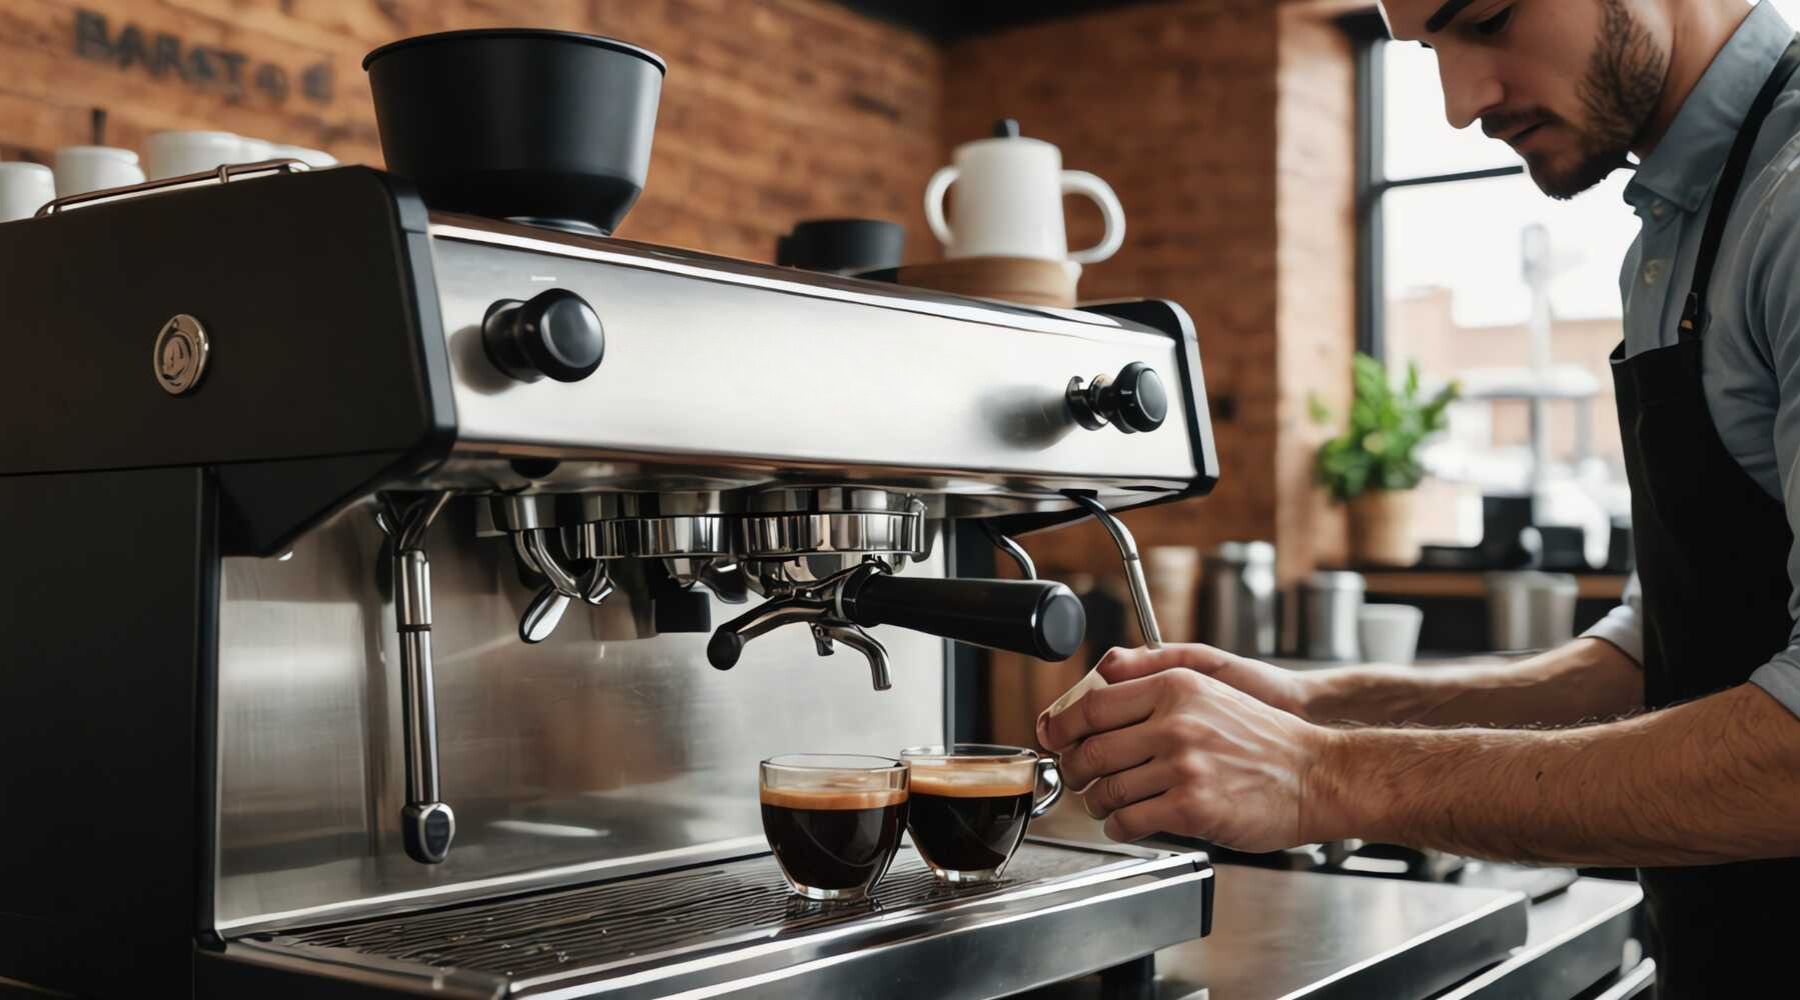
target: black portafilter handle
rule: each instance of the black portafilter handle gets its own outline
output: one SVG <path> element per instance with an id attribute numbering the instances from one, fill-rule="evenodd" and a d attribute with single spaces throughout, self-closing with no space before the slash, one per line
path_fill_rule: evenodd
<path id="1" fill-rule="evenodd" d="M 892 625 L 982 647 L 1021 653 L 1049 661 L 1063 661 L 1076 653 L 1085 638 L 1086 620 L 1084 605 L 1066 585 L 1052 581 L 917 578 L 878 574 L 850 583 L 840 604 L 851 621 L 860 626 Z"/>

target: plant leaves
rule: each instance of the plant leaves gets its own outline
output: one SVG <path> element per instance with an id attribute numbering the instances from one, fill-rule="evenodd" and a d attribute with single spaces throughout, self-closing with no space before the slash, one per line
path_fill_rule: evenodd
<path id="1" fill-rule="evenodd" d="M 1336 500 L 1348 501 L 1368 489 L 1410 489 L 1417 486 L 1425 474 L 1416 452 L 1426 438 L 1448 427 L 1448 406 L 1460 396 L 1460 385 L 1453 381 L 1421 403 L 1421 379 L 1417 363 L 1409 363 L 1403 385 L 1397 392 L 1381 362 L 1360 352 L 1354 357 L 1352 376 L 1354 395 L 1342 433 L 1321 445 L 1315 460 L 1315 476 Z M 1331 414 L 1317 399 L 1309 396 L 1309 411 L 1316 422 L 1328 422 Z"/>
<path id="2" fill-rule="evenodd" d="M 1316 424 L 1329 424 L 1332 419 L 1332 414 L 1329 408 L 1313 393 L 1309 393 L 1307 402 L 1310 419 Z"/>

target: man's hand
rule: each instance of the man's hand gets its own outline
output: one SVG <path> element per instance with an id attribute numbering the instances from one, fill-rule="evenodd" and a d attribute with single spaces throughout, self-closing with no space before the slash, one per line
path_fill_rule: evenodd
<path id="1" fill-rule="evenodd" d="M 1110 684 L 1175 668 L 1185 668 L 1216 679 L 1266 704 L 1302 718 L 1309 718 L 1307 675 L 1288 670 L 1212 647 L 1198 644 L 1178 644 L 1154 650 L 1114 648 L 1101 657 L 1095 667 Z"/>
<path id="2" fill-rule="evenodd" d="M 1246 851 L 1269 851 L 1309 842 L 1307 808 L 1309 775 L 1332 734 L 1227 683 L 1225 678 L 1260 687 L 1272 701 L 1284 698 L 1280 678 L 1265 674 L 1277 669 L 1202 646 L 1179 646 L 1156 651 L 1112 651 L 1099 666 L 1111 686 L 1091 692 L 1060 715 L 1039 721 L 1038 737 L 1043 747 L 1060 753 L 1064 781 L 1070 788 L 1085 788 L 1090 811 L 1106 817 L 1105 833 L 1114 840 L 1131 841 L 1159 832 L 1184 834 Z"/>
<path id="3" fill-rule="evenodd" d="M 1636 662 L 1617 647 L 1597 638 L 1581 638 L 1527 660 L 1486 664 L 1436 665 L 1427 670 L 1405 667 L 1367 665 L 1293 671 L 1202 645 L 1177 645 L 1158 650 L 1113 650 L 1101 658 L 1096 670 L 1109 682 L 1178 666 L 1203 673 L 1276 708 L 1317 723 L 1521 726 L 1525 725 L 1569 725 L 1615 717 L 1642 707 L 1643 675 Z"/>

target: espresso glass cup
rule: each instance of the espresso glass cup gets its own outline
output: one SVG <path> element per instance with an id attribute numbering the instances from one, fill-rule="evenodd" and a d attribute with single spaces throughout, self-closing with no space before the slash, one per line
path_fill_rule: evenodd
<path id="1" fill-rule="evenodd" d="M 904 749 L 901 756 L 911 770 L 907 823 L 915 847 L 939 879 L 953 883 L 984 882 L 999 878 L 1024 837 L 1029 819 L 1043 815 L 1061 797 L 1062 783 L 1055 761 L 1024 748 L 975 744 Z M 1046 790 L 1040 798 L 1036 792 L 1041 784 Z"/>
<path id="2" fill-rule="evenodd" d="M 800 896 L 819 901 L 856 901 L 866 899 L 894 859 L 904 830 L 909 794 L 908 769 L 902 761 L 876 756 L 794 754 L 770 758 L 760 763 L 761 814 L 766 837 L 789 886 Z"/>

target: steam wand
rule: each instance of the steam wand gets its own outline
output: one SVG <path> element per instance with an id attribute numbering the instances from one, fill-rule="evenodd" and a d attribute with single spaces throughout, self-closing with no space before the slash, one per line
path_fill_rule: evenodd
<path id="1" fill-rule="evenodd" d="M 1038 574 L 1033 560 L 1023 547 L 1014 539 L 1000 532 L 992 521 L 982 520 L 980 525 L 992 544 L 1010 557 L 1019 567 L 1024 580 L 1038 580 Z"/>
<path id="2" fill-rule="evenodd" d="M 395 594 L 394 598 L 400 654 L 406 800 L 402 813 L 402 834 L 407 854 L 419 863 L 436 864 L 445 860 L 455 831 L 454 811 L 440 798 L 432 643 L 432 620 L 429 563 L 424 542 L 430 526 L 452 494 L 438 491 L 403 506 L 393 496 L 383 496 L 384 506 L 377 520 L 391 542 Z"/>
<path id="3" fill-rule="evenodd" d="M 1072 491 L 1064 494 L 1094 516 L 1108 531 L 1120 552 L 1128 585 L 1145 645 L 1149 649 L 1160 649 L 1164 645 L 1155 616 L 1135 539 L 1127 527 L 1094 497 Z"/>

